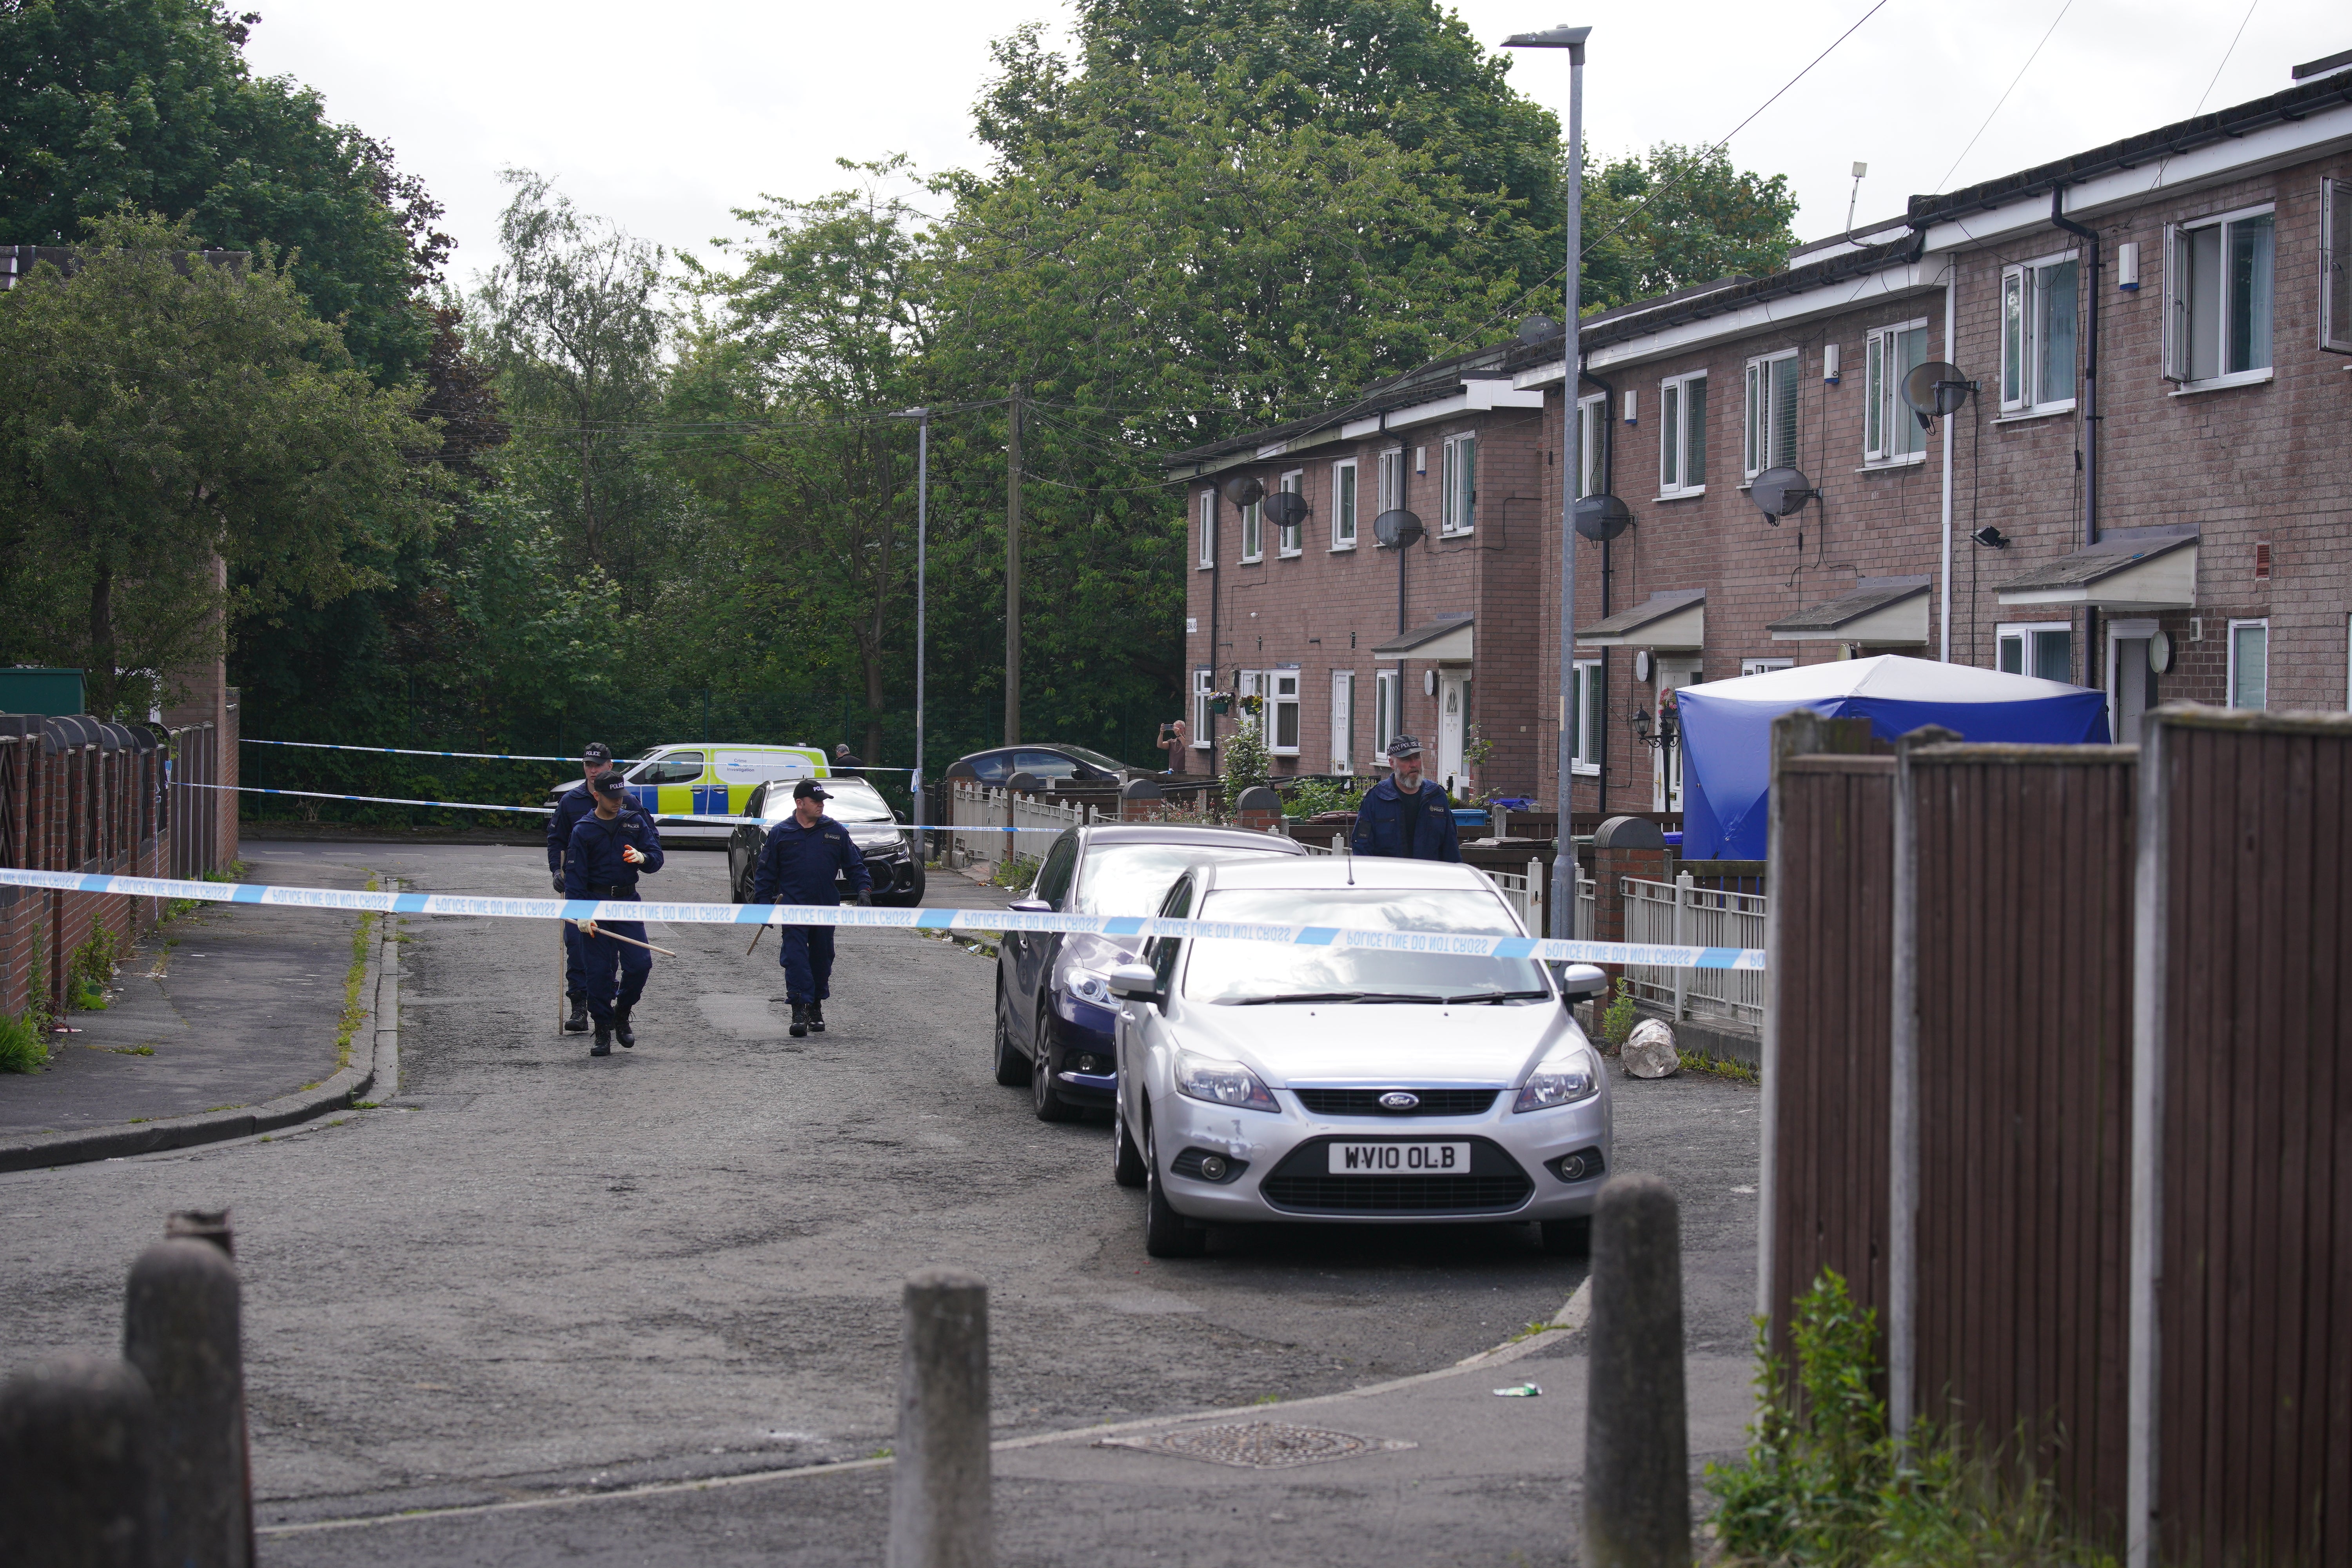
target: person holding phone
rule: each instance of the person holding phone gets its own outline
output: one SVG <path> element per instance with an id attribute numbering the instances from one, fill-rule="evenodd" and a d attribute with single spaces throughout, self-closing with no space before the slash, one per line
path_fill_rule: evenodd
<path id="1" fill-rule="evenodd" d="M 1157 745 L 1168 753 L 1167 773 L 1181 776 L 1186 771 L 1185 759 L 1190 748 L 1189 724 L 1181 719 L 1161 724 Z"/>

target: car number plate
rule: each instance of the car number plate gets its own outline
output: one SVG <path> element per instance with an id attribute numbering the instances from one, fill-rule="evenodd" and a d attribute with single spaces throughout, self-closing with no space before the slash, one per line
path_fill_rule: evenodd
<path id="1" fill-rule="evenodd" d="M 1335 1175 L 1385 1175 L 1468 1174 L 1472 1162 L 1472 1145 L 1467 1142 L 1412 1142 L 1385 1141 L 1357 1142 L 1333 1142 L 1328 1145 L 1328 1173 Z"/>

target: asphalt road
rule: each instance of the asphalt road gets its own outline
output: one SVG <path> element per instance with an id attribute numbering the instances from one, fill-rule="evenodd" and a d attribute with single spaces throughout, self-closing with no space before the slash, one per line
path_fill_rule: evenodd
<path id="1" fill-rule="evenodd" d="M 682 957 L 658 961 L 632 1051 L 599 1060 L 554 1029 L 560 960 L 554 931 L 520 922 L 413 917 L 404 928 L 401 1092 L 383 1107 L 268 1140 L 0 1179 L 0 1306 L 12 1363 L 48 1350 L 110 1348 L 125 1268 L 173 1207 L 232 1206 L 247 1292 L 247 1373 L 258 1518 L 265 1526 L 520 1500 L 866 1458 L 891 1441 L 901 1279 L 923 1263 L 961 1263 L 991 1280 L 996 1436 L 1007 1437 L 1209 1407 L 1285 1403 L 1449 1365 L 1555 1313 L 1582 1279 L 1582 1265 L 1542 1256 L 1528 1226 L 1402 1230 L 1291 1226 L 1221 1234 L 1205 1260 L 1155 1262 L 1142 1254 L 1140 1197 L 1110 1183 L 1107 1122 L 1046 1126 L 986 1071 L 992 964 L 961 947 L 906 933 L 844 931 L 827 1036 L 789 1041 L 772 937 L 748 961 L 740 930 L 656 926 L 651 935 Z M 1619 1168 L 1660 1170 L 1685 1195 L 1689 1342 L 1700 1355 L 1740 1353 L 1751 1285 L 1756 1092 L 1716 1079 L 1621 1085 Z M 572 1561 L 559 1506 L 501 1535 L 446 1524 L 432 1547 L 393 1541 L 407 1525 L 268 1537 L 265 1563 Z M 399 875 L 416 890 L 509 894 L 545 886 L 536 849 L 272 845 L 271 856 Z M 677 1502 L 642 1504 L 614 1562 L 714 1562 L 743 1487 L 708 1494 L 697 1531 L 665 1522 Z M 795 1485 L 838 1494 L 841 1542 L 867 1539 L 884 1472 L 853 1470 Z M 724 901 L 723 857 L 681 851 L 649 886 L 658 897 Z"/>

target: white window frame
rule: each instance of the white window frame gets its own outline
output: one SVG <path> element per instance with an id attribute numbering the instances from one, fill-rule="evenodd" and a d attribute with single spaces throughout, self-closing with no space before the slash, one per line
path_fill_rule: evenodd
<path id="1" fill-rule="evenodd" d="M 2192 392 L 2266 382 L 2273 378 L 2277 358 L 2277 289 L 2278 233 L 2273 202 L 2167 225 L 2165 238 L 2165 296 L 2163 374 L 2178 384 L 2177 391 Z M 2228 271 L 2233 228 L 2243 221 L 2263 217 L 2271 218 L 2271 275 L 2267 289 L 2271 318 L 2266 361 L 2236 370 L 2226 369 L 2226 356 L 2234 320 Z M 2201 377 L 2194 374 L 2196 323 L 2190 316 L 2194 271 L 2188 256 L 2196 236 L 2218 228 L 2218 265 L 2221 271 L 2215 296 L 2216 372 Z"/>
<path id="2" fill-rule="evenodd" d="M 1595 394 L 1580 397 L 1578 404 L 1579 457 L 1576 500 L 1594 494 L 1603 468 L 1602 455 L 1607 436 L 1603 395 Z"/>
<path id="3" fill-rule="evenodd" d="M 1465 536 L 1475 531 L 1475 518 L 1477 433 L 1474 431 L 1447 436 L 1442 442 L 1441 496 L 1441 536 Z"/>
<path id="4" fill-rule="evenodd" d="M 1403 503 L 1406 474 L 1404 447 L 1400 446 L 1384 449 L 1376 455 L 1378 472 L 1378 509 L 1375 515 L 1401 508 Z"/>
<path id="5" fill-rule="evenodd" d="M 1359 466 L 1355 458 L 1334 461 L 1330 469 L 1332 502 L 1331 506 L 1332 552 L 1353 551 L 1357 546 L 1360 494 Z"/>
<path id="6" fill-rule="evenodd" d="M 1263 500 L 1238 509 L 1241 515 L 1241 548 L 1239 560 L 1242 564 L 1256 563 L 1264 560 L 1263 542 Z"/>
<path id="7" fill-rule="evenodd" d="M 1335 669 L 1331 674 L 1330 734 L 1332 773 L 1351 776 L 1355 771 L 1352 761 L 1355 672 L 1349 669 Z"/>
<path id="8" fill-rule="evenodd" d="M 1191 749 L 1203 752 L 1212 749 L 1214 716 L 1208 706 L 1214 689 L 1215 671 L 1212 667 L 1195 667 L 1192 675 L 1192 712 Z"/>
<path id="9" fill-rule="evenodd" d="M 2083 272 L 2078 251 L 2069 249 L 2004 267 L 1999 298 L 2000 353 L 2000 407 L 2005 416 L 2034 416 L 2074 410 L 2078 401 L 2084 316 L 2081 296 Z M 2074 389 L 2063 397 L 2048 397 L 2038 381 L 2042 335 L 2046 330 L 2045 301 L 2053 296 L 2042 277 L 2050 269 L 2073 264 L 2076 294 Z"/>
<path id="10" fill-rule="evenodd" d="M 1387 765 L 1386 750 L 1388 743 L 1402 729 L 1401 707 L 1402 683 L 1400 670 L 1380 670 L 1375 673 L 1375 702 L 1373 730 L 1373 764 L 1375 768 Z"/>
<path id="11" fill-rule="evenodd" d="M 1303 555 L 1304 521 L 1290 528 L 1277 528 L 1277 556 L 1282 559 Z M 1303 470 L 1294 470 L 1283 475 L 1277 482 L 1277 489 L 1282 492 L 1297 493 L 1303 488 Z"/>
<path id="12" fill-rule="evenodd" d="M 2074 627 L 2071 620 L 2001 624 L 1996 626 L 1994 670 L 2002 669 L 2001 645 L 2016 639 L 2021 645 L 2020 673 L 2042 679 L 2058 679 L 2073 684 L 2074 649 L 2072 637 Z M 2035 633 L 2064 632 L 2068 639 L 2068 662 L 2066 674 L 2056 677 L 2042 676 L 2034 668 Z"/>
<path id="13" fill-rule="evenodd" d="M 1743 476 L 1748 481 L 1773 467 L 1795 466 L 1797 415 L 1800 410 L 1797 387 L 1802 379 L 1796 348 L 1749 357 L 1744 369 Z M 1785 427 L 1790 449 L 1784 453 L 1778 450 L 1779 437 Z M 1788 416 L 1783 419 L 1780 400 L 1785 394 L 1790 403 Z M 1786 363 L 1791 370 L 1784 376 L 1778 367 Z"/>
<path id="14" fill-rule="evenodd" d="M 1571 773 L 1583 776 L 1597 776 L 1601 771 L 1599 757 L 1601 724 L 1606 706 L 1600 659 L 1577 659 L 1574 665 L 1574 687 L 1567 719 L 1570 730 Z"/>
<path id="15" fill-rule="evenodd" d="M 1201 491 L 1197 507 L 1199 533 L 1198 569 L 1208 570 L 1215 565 L 1214 553 L 1217 493 L 1213 487 Z"/>
<path id="16" fill-rule="evenodd" d="M 1921 363 L 1927 362 L 1929 320 L 1920 318 L 1870 330 L 1865 343 L 1864 464 L 1871 466 L 1895 467 L 1924 463 L 1927 453 L 1924 431 L 1902 397 L 1902 380 L 1906 373 L 1900 369 L 1900 343 L 1916 332 L 1921 346 Z M 1898 435 L 1902 443 L 1917 443 L 1910 450 L 1888 439 Z"/>
<path id="17" fill-rule="evenodd" d="M 2233 708 L 2241 706 L 2240 635 L 2242 631 L 2260 630 L 2263 639 L 2262 700 L 2252 706 L 2258 710 L 2268 709 L 2268 683 L 2270 617 L 2230 619 L 2227 629 L 2227 681 L 2225 698 L 2227 705 Z"/>
<path id="18" fill-rule="evenodd" d="M 1278 667 L 1267 673 L 1266 721 L 1265 735 L 1269 755 L 1299 756 L 1303 736 L 1300 696 L 1303 676 L 1297 666 Z M 1277 742 L 1282 732 L 1282 715 L 1287 710 L 1293 739 L 1287 746 Z"/>
<path id="19" fill-rule="evenodd" d="M 1786 657 L 1760 657 L 1741 659 L 1740 673 L 1742 677 L 1772 672 L 1794 667 L 1795 659 Z"/>
<path id="20" fill-rule="evenodd" d="M 2323 352 L 2352 354 L 2352 181 L 2325 177 L 2320 180 L 2320 221 L 2318 347 Z"/>
<path id="21" fill-rule="evenodd" d="M 1695 385 L 1705 388 L 1708 373 L 1701 371 L 1663 379 L 1660 384 L 1660 461 L 1658 499 L 1664 500 L 1705 495 L 1706 419 L 1703 392 L 1700 416 L 1695 426 L 1690 416 L 1690 388 Z M 1692 483 L 1692 435 L 1695 429 L 1697 437 L 1697 483 Z"/>

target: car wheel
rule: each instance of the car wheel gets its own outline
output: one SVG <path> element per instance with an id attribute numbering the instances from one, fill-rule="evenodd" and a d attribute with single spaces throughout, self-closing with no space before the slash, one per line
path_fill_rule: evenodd
<path id="1" fill-rule="evenodd" d="M 894 900 L 908 908 L 920 905 L 927 890 L 927 877 L 924 866 L 919 859 L 912 866 L 912 879 L 909 887 Z"/>
<path id="2" fill-rule="evenodd" d="M 1205 1251 L 1206 1227 L 1181 1215 L 1167 1202 L 1160 1165 L 1156 1153 L 1156 1136 L 1148 1122 L 1145 1134 L 1145 1173 L 1147 1195 L 1144 1248 L 1150 1257 L 1165 1258 L 1199 1257 Z"/>
<path id="3" fill-rule="evenodd" d="M 1591 1248 L 1591 1219 L 1586 1217 L 1539 1222 L 1542 1249 L 1549 1255 L 1559 1257 L 1587 1257 Z"/>
<path id="4" fill-rule="evenodd" d="M 1031 1065 L 1013 1043 L 1010 1036 L 1003 989 L 1000 977 L 994 1011 L 993 1074 L 996 1084 L 1006 1087 L 1022 1087 L 1030 1081 Z"/>
<path id="5" fill-rule="evenodd" d="M 1113 1140 L 1114 1154 L 1112 1174 L 1116 1184 L 1126 1188 L 1139 1188 L 1146 1184 L 1146 1169 L 1143 1158 L 1125 1126 L 1122 1102 L 1115 1097 L 1114 1104 Z"/>
<path id="6" fill-rule="evenodd" d="M 1081 1119 L 1084 1110 L 1063 1097 L 1053 1076 L 1048 1018 L 1049 998 L 1039 998 L 1030 1062 L 1033 1109 L 1038 1120 L 1050 1122 L 1066 1122 Z"/>

